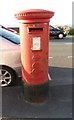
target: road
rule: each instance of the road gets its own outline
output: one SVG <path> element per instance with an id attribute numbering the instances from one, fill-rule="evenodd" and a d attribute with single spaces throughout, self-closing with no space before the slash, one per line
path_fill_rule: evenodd
<path id="1" fill-rule="evenodd" d="M 2 88 L 2 117 L 8 118 L 10 120 L 9 118 L 12 118 L 12 119 L 17 118 L 33 118 L 31 120 L 34 118 L 72 118 L 72 78 L 72 62 L 73 58 L 72 53 L 72 39 L 71 37 L 67 37 L 62 40 L 56 39 L 58 40 L 54 39 L 50 40 L 49 47 L 49 72 L 51 79 L 50 81 L 49 79 L 48 87 L 44 88 L 44 89 L 41 94 L 41 92 L 37 94 L 37 90 L 39 92 L 39 88 L 37 89 L 32 88 L 34 89 L 29 89 L 24 86 L 24 89 L 23 87 L 20 78 L 18 84 L 12 87 L 6 87 Z M 74 42 L 74 39 L 73 40 Z M 73 44 L 74 46 L 74 43 Z M 74 68 L 73 69 L 74 71 Z M 35 93 L 32 93 L 33 92 Z"/>
<path id="2" fill-rule="evenodd" d="M 73 53 L 74 41 L 74 37 L 67 37 L 63 39 L 50 39 L 49 46 L 49 73 L 52 80 L 50 84 L 50 86 L 53 82 L 56 86 L 58 83 L 58 85 L 62 84 L 65 85 L 70 84 L 72 83 L 73 75 L 72 76 L 74 68 L 73 61 L 74 57 Z M 56 79 L 57 81 L 57 82 L 55 81 Z"/>
<path id="3" fill-rule="evenodd" d="M 74 38 L 69 37 L 65 38 L 60 40 L 60 39 L 55 40 L 57 39 L 52 39 L 50 40 L 49 49 L 49 66 L 66 67 L 64 68 L 72 68 L 72 61 L 74 58 L 73 54 L 72 54 L 74 43 Z"/>

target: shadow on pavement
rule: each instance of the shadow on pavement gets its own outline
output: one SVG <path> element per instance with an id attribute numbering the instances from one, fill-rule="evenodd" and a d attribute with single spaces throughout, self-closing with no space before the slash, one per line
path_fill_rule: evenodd
<path id="1" fill-rule="evenodd" d="M 34 88 L 36 87 L 31 87 L 25 86 L 23 87 L 21 80 L 21 78 L 19 84 L 15 86 L 11 87 L 6 87 L 2 88 L 2 117 L 11 118 L 72 118 L 72 69 L 65 68 L 49 67 L 49 73 L 51 77 L 52 80 L 47 83 L 46 85 L 41 86 Z"/>

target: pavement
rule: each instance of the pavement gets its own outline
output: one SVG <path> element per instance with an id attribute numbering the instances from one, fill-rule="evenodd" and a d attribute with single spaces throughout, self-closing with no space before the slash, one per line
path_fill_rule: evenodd
<path id="1" fill-rule="evenodd" d="M 38 90 L 40 93 L 37 94 L 37 90 L 36 93 L 34 89 L 27 90 L 25 86 L 23 89 L 22 83 L 20 80 L 20 84 L 12 87 L 6 87 L 2 88 L 2 117 L 9 118 L 72 118 L 72 75 L 72 71 L 69 67 L 69 69 L 59 68 L 50 67 L 49 70 L 50 73 L 52 77 L 52 81 L 51 79 L 48 84 L 48 90 L 46 87 L 43 91 L 43 93 L 42 94 L 40 89 L 40 91 Z M 34 90 L 34 93 L 30 92 Z"/>
<path id="2" fill-rule="evenodd" d="M 17 84 L 15 86 L 9 87 L 3 87 L 2 90 L 2 120 L 10 120 L 10 118 L 17 120 L 18 119 L 29 119 L 30 117 L 30 120 L 34 118 L 72 118 L 72 87 L 74 84 L 72 81 L 74 77 L 73 75 L 74 67 L 72 68 L 71 64 L 72 62 L 72 57 L 68 57 L 68 56 L 72 56 L 72 51 L 70 50 L 72 46 L 71 42 L 71 38 L 65 38 L 67 39 L 63 39 L 63 41 L 53 40 L 50 41 L 50 46 L 49 48 L 51 52 L 51 55 L 49 52 L 49 68 L 48 68 L 51 79 L 45 87 L 39 87 L 35 89 L 36 88 L 29 88 L 25 86 L 23 87 L 22 81 L 21 78 L 19 79 Z M 56 52 L 55 50 L 56 47 Z M 65 58 L 65 62 L 64 60 Z"/>
<path id="3" fill-rule="evenodd" d="M 72 118 L 72 86 L 70 85 L 65 85 L 61 86 L 55 86 L 49 87 L 49 91 L 46 97 L 46 94 L 45 96 L 45 97 L 41 95 L 42 96 L 33 97 L 28 99 L 32 99 L 34 100 L 30 102 L 30 100 L 26 99 L 24 95 L 23 96 L 23 91 L 22 87 L 18 86 L 19 87 L 14 87 L 6 89 L 3 89 L 3 94 L 4 94 L 2 98 L 3 99 L 2 106 L 2 117 L 13 118 Z M 45 94 L 47 93 L 43 93 Z M 36 102 L 35 100 L 36 98 Z"/>

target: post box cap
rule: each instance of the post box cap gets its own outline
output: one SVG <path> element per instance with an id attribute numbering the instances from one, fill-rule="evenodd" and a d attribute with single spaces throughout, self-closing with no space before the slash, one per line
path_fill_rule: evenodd
<path id="1" fill-rule="evenodd" d="M 28 9 L 30 10 L 26 10 L 16 13 L 15 16 L 18 20 L 22 20 L 33 19 L 50 19 L 54 14 L 54 12 L 48 10 L 40 9 Z"/>

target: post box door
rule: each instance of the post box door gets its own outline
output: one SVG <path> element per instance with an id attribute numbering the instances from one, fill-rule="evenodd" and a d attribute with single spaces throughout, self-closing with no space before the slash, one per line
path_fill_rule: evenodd
<path id="1" fill-rule="evenodd" d="M 48 34 L 48 24 L 46 23 L 47 24 L 43 24 L 38 27 L 33 28 L 31 27 L 28 28 L 29 32 L 28 30 L 28 37 L 30 45 L 28 46 L 30 46 L 29 50 L 31 55 L 30 58 L 31 56 L 30 60 L 31 62 L 30 71 L 31 69 L 30 73 L 30 77 L 28 81 L 30 80 L 30 83 L 35 84 L 42 83 L 40 82 L 45 82 L 45 80 L 48 80 L 48 68 L 47 70 L 48 64 L 48 36 L 45 34 Z"/>

